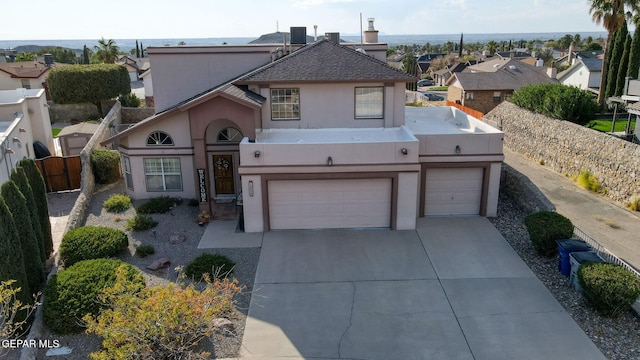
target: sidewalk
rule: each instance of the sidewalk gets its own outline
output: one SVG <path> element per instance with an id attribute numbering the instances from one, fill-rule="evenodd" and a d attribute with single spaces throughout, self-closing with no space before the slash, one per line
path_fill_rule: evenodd
<path id="1" fill-rule="evenodd" d="M 569 218 L 575 226 L 581 229 L 601 244 L 611 253 L 624 260 L 635 268 L 640 270 L 640 214 L 623 208 L 604 197 L 580 188 L 572 180 L 514 152 L 504 147 L 505 163 L 506 163 L 525 176 L 535 184 L 555 207 L 557 212 Z"/>

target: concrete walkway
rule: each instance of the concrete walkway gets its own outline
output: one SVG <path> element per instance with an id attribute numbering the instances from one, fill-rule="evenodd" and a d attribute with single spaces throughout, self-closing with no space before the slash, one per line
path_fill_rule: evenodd
<path id="1" fill-rule="evenodd" d="M 569 218 L 573 224 L 585 232 L 601 244 L 611 253 L 624 260 L 637 269 L 640 269 L 640 240 L 638 236 L 640 232 L 640 217 L 637 212 L 633 212 L 621 207 L 604 197 L 580 188 L 572 180 L 545 167 L 532 160 L 523 157 L 504 147 L 505 162 L 510 166 L 527 177 L 535 184 L 555 207 L 557 212 Z"/>
<path id="2" fill-rule="evenodd" d="M 420 218 L 417 231 L 364 230 L 360 231 L 276 231 L 265 233 L 241 350 L 243 359 L 471 359 L 479 360 L 522 359 L 604 359 L 603 355 L 485 217 L 461 218 Z"/>

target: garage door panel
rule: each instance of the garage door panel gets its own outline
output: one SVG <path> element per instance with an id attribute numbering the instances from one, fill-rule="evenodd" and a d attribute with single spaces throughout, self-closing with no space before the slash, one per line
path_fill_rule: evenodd
<path id="1" fill-rule="evenodd" d="M 482 194 L 483 172 L 483 168 L 443 168 L 441 169 L 426 169 L 425 204 L 425 215 L 475 215 L 479 214 Z"/>
<path id="2" fill-rule="evenodd" d="M 304 229 L 337 228 L 390 227 L 391 217 L 391 179 L 340 179 L 338 180 L 277 180 L 269 182 L 269 220 L 271 229 Z"/>

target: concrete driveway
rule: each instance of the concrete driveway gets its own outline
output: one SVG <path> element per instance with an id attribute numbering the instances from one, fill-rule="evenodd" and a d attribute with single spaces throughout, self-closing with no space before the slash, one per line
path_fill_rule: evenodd
<path id="1" fill-rule="evenodd" d="M 296 231 L 270 232 L 265 234 L 241 350 L 243 358 L 276 359 L 495 359 L 604 359 L 603 355 L 522 261 L 487 219 L 478 217 L 420 219 L 417 231 Z"/>

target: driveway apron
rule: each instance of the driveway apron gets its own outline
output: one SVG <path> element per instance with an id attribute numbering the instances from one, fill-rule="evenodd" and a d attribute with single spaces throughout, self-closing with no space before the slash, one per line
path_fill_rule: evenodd
<path id="1" fill-rule="evenodd" d="M 271 359 L 519 359 L 561 358 L 566 359 L 604 359 L 603 355 L 527 267 L 487 219 L 478 217 L 419 219 L 417 231 L 362 230 L 290 231 L 270 232 L 265 234 L 241 350 L 243 358 Z"/>

